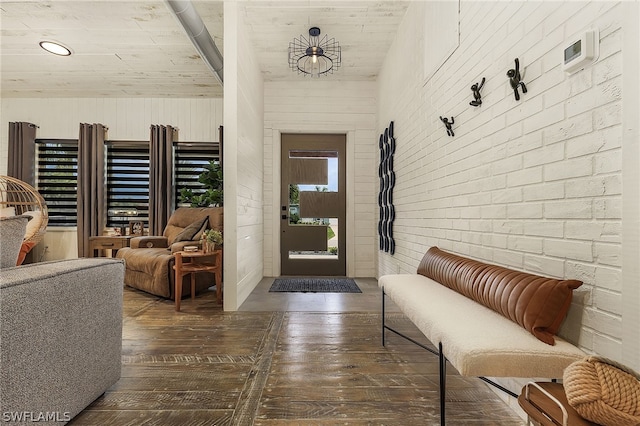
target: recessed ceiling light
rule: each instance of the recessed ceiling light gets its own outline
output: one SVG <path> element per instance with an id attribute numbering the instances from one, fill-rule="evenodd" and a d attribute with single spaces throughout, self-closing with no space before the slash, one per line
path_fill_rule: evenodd
<path id="1" fill-rule="evenodd" d="M 62 56 L 67 56 L 71 55 L 71 50 L 66 47 L 58 43 L 50 41 L 43 41 L 39 43 L 39 44 L 43 49 L 51 53 Z"/>

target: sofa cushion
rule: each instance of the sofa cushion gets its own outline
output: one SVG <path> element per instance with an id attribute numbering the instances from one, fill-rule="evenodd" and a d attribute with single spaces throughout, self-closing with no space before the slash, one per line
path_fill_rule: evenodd
<path id="1" fill-rule="evenodd" d="M 208 228 L 222 230 L 223 216 L 223 207 L 194 208 L 188 207 L 179 207 L 171 216 L 163 232 L 163 236 L 167 238 L 169 247 L 175 240 L 176 236 L 182 232 L 187 227 L 195 221 L 208 217 Z"/>
<path id="2" fill-rule="evenodd" d="M 0 243 L 2 247 L 0 251 L 0 268 L 16 267 L 20 251 L 24 238 L 28 220 L 28 216 L 14 216 L 12 217 L 8 217 L 0 218 Z"/>
<path id="3" fill-rule="evenodd" d="M 204 231 L 208 226 L 208 216 L 201 219 L 195 221 L 189 225 L 181 232 L 177 235 L 173 241 L 173 243 L 184 241 L 193 241 L 198 240 Z"/>
<path id="4" fill-rule="evenodd" d="M 582 281 L 553 279 L 513 270 L 507 268 L 484 263 L 445 252 L 436 247 L 431 247 L 424 256 L 418 268 L 417 273 L 432 279 L 512 320 L 527 330 L 540 340 L 552 346 L 555 342 L 554 337 L 566 315 L 571 303 L 572 291 L 581 285 Z"/>

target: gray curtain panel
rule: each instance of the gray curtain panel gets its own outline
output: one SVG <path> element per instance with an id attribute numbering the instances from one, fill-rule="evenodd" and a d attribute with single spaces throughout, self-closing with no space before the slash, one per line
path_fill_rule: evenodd
<path id="1" fill-rule="evenodd" d="M 174 132 L 178 130 L 171 126 L 157 125 L 152 125 L 150 131 L 150 185 L 149 208 L 149 222 L 150 235 L 162 235 L 164 229 L 173 210 L 173 186 L 172 182 L 173 166 L 173 148 Z"/>
<path id="2" fill-rule="evenodd" d="M 34 171 L 35 157 L 35 142 L 37 126 L 31 123 L 25 122 L 9 122 L 9 129 L 8 152 L 8 166 L 7 175 L 16 178 L 35 187 L 35 175 Z"/>
<path id="3" fill-rule="evenodd" d="M 104 179 L 105 167 L 104 144 L 106 128 L 101 124 L 87 124 L 81 123 L 80 128 L 78 146 L 78 178 L 77 223 L 78 257 L 91 257 L 89 246 L 89 237 L 102 235 L 106 223 L 106 195 Z"/>

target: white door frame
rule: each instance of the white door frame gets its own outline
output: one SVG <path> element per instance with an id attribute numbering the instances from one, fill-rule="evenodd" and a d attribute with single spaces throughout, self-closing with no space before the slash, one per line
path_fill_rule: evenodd
<path id="1" fill-rule="evenodd" d="M 273 124 L 272 129 L 272 183 L 271 200 L 272 204 L 271 219 L 271 227 L 272 245 L 271 249 L 272 257 L 272 270 L 275 277 L 280 276 L 281 271 L 280 244 L 280 190 L 281 166 L 280 161 L 281 139 L 281 133 L 309 133 L 318 134 L 322 133 L 337 134 L 346 134 L 346 226 L 346 269 L 348 277 L 355 277 L 355 198 L 354 194 L 355 188 L 355 172 L 354 167 L 355 145 L 355 129 L 336 126 L 320 130 L 301 126 L 297 124 Z"/>

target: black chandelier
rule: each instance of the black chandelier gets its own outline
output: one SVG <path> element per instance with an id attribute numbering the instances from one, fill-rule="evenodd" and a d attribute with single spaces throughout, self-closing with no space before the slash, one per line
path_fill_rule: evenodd
<path id="1" fill-rule="evenodd" d="M 308 39 L 302 35 L 298 38 L 294 38 L 289 44 L 289 66 L 293 70 L 303 74 L 317 77 L 331 73 L 341 65 L 341 50 L 338 42 L 333 38 L 329 39 L 327 35 L 323 36 L 320 40 L 320 29 L 316 27 L 309 28 L 309 37 Z"/>

